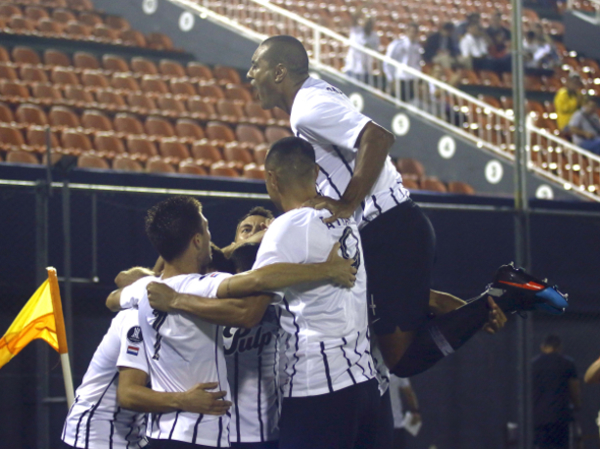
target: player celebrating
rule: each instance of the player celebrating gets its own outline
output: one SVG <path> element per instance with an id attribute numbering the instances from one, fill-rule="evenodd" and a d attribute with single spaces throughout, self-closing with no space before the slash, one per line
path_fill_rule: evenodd
<path id="1" fill-rule="evenodd" d="M 333 215 L 325 220 L 330 224 L 341 218 L 355 217 L 361 231 L 369 283 L 369 297 L 372 301 L 372 321 L 386 364 L 400 377 L 409 377 L 427 369 L 445 356 L 451 354 L 480 329 L 488 319 L 490 308 L 496 305 L 483 298 L 433 320 L 428 320 L 428 308 L 435 242 L 434 231 L 428 219 L 416 204 L 412 201 L 388 155 L 389 150 L 394 141 L 393 135 L 356 110 L 344 94 L 326 82 L 309 77 L 307 53 L 301 43 L 291 36 L 274 36 L 262 42 L 252 57 L 252 65 L 247 75 L 255 89 L 264 110 L 278 107 L 289 113 L 293 133 L 314 145 L 320 172 L 317 180 L 318 190 L 323 196 L 310 202 L 315 207 L 329 209 Z M 567 304 L 563 296 L 546 284 L 506 265 L 497 274 L 490 294 L 496 295 L 496 302 L 503 311 L 528 310 L 539 305 L 560 313 Z"/>

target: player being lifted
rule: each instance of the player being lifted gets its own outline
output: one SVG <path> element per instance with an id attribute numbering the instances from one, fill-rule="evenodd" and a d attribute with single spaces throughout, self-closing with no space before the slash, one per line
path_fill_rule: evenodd
<path id="1" fill-rule="evenodd" d="M 393 135 L 356 110 L 342 92 L 326 82 L 312 78 L 308 73 L 309 63 L 306 51 L 298 40 L 290 36 L 274 36 L 262 42 L 254 54 L 248 75 L 264 109 L 279 107 L 290 114 L 291 127 L 295 135 L 314 145 L 319 172 L 317 191 L 323 196 L 308 203 L 318 208 L 326 208 L 333 214 L 326 221 L 332 223 L 341 218 L 355 217 L 361 232 L 369 284 L 369 297 L 373 302 L 372 322 L 386 363 L 397 376 L 409 377 L 425 370 L 460 347 L 480 329 L 488 319 L 489 310 L 499 307 L 504 312 L 540 308 L 560 314 L 567 305 L 565 298 L 550 286 L 511 266 L 504 266 L 496 273 L 491 290 L 485 292 L 480 299 L 432 320 L 428 320 L 428 306 L 431 296 L 443 301 L 444 294 L 429 291 L 434 256 L 435 234 L 429 220 L 411 199 L 387 153 L 394 142 Z"/>

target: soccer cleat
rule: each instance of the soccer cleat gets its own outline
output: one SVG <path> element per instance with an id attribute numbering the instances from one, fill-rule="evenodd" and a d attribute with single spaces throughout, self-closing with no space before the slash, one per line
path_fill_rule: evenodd
<path id="1" fill-rule="evenodd" d="M 551 314 L 558 315 L 562 314 L 568 305 L 567 295 L 560 292 L 556 286 L 551 286 L 545 281 L 540 280 L 529 274 L 521 268 L 516 268 L 512 263 L 510 264 L 501 266 L 497 271 L 487 293 L 493 296 L 498 297 L 504 295 L 510 295 L 516 299 L 519 310 L 539 310 Z"/>

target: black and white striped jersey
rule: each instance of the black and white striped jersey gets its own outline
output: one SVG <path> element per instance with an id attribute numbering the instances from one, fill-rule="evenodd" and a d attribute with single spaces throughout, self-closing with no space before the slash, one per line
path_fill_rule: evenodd
<path id="1" fill-rule="evenodd" d="M 199 383 L 219 382 L 218 390 L 227 390 L 226 401 L 230 399 L 223 348 L 222 328 L 187 313 L 166 313 L 157 311 L 151 308 L 148 301 L 146 289 L 148 281 L 144 278 L 131 285 L 127 290 L 128 294 L 139 297 L 139 322 L 143 333 L 152 387 L 153 390 L 163 392 L 184 392 Z M 166 440 L 173 440 L 214 447 L 229 447 L 229 412 L 224 416 L 205 415 L 178 411 L 176 412 L 151 414 L 148 425 L 148 436 L 153 439 Z M 230 275 L 222 273 L 214 273 L 206 275 L 180 275 L 163 280 L 159 280 L 179 292 L 205 297 L 216 298 L 219 284 Z"/>
<path id="2" fill-rule="evenodd" d="M 142 448 L 148 443 L 145 435 L 146 427 L 146 415 L 119 408 L 117 401 L 118 367 L 133 368 L 149 372 L 136 309 L 120 311 L 112 321 L 110 328 L 95 352 L 83 379 L 82 383 L 76 391 L 76 398 L 66 418 L 61 439 L 68 445 L 78 448 L 101 449 L 107 448 L 122 449 Z"/>
<path id="3" fill-rule="evenodd" d="M 331 215 L 328 211 L 309 208 L 300 208 L 288 212 L 279 217 L 270 225 L 262 241 L 254 268 L 282 262 L 293 263 L 317 263 L 325 261 L 335 243 L 341 242 L 340 252 L 342 256 L 353 260 L 357 269 L 356 282 L 352 289 L 344 289 L 325 282 L 301 284 L 275 293 L 274 303 L 280 308 L 280 325 L 285 334 L 283 341 L 285 356 L 282 362 L 287 377 L 282 389 L 285 397 L 311 396 L 329 393 L 373 378 L 375 374 L 369 348 L 366 290 L 366 278 L 359 232 L 354 219 L 341 219 L 331 224 L 325 224 L 323 219 Z"/>
<path id="4" fill-rule="evenodd" d="M 385 394 L 388 389 L 390 385 L 391 374 L 387 366 L 384 361 L 383 357 L 378 346 L 376 338 L 371 339 L 371 355 L 374 363 L 374 367 L 376 372 L 376 377 L 378 381 L 378 385 L 381 397 Z"/>
<path id="5" fill-rule="evenodd" d="M 277 339 L 279 330 L 278 318 L 274 307 L 270 305 L 260 324 L 250 329 L 244 329 L 225 327 L 223 333 L 227 372 L 233 404 L 230 426 L 230 442 L 241 443 L 276 441 L 279 436 L 279 383 Z"/>
<path id="6" fill-rule="evenodd" d="M 294 100 L 290 117 L 291 126 L 295 135 L 308 141 L 313 145 L 320 171 L 317 181 L 317 187 L 320 194 L 338 199 L 343 195 L 354 172 L 357 150 L 355 145 L 360 134 L 370 119 L 356 110 L 348 98 L 338 89 L 324 81 L 309 77 L 298 92 Z M 388 156 L 380 175 L 372 190 L 355 213 L 355 219 L 360 229 L 381 214 L 409 198 L 409 192 L 402 184 L 402 179 Z"/>

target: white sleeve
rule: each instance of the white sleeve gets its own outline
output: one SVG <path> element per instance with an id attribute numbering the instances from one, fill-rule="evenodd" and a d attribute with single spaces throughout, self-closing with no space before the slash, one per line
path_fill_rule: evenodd
<path id="1" fill-rule="evenodd" d="M 469 57 L 470 55 L 470 51 L 469 40 L 467 36 L 466 36 L 461 39 L 459 45 L 462 57 Z"/>
<path id="2" fill-rule="evenodd" d="M 139 324 L 137 311 L 128 310 L 119 313 L 125 314 L 121 326 L 119 334 L 120 342 L 120 349 L 117 361 L 117 366 L 137 369 L 149 373 L 149 370 L 144 347 L 142 333 Z"/>
<path id="3" fill-rule="evenodd" d="M 228 273 L 215 272 L 210 274 L 202 276 L 200 275 L 192 277 L 182 285 L 179 291 L 181 293 L 189 294 L 209 298 L 217 298 L 218 289 L 221 283 L 232 275 Z"/>
<path id="4" fill-rule="evenodd" d="M 308 139 L 329 144 L 356 151 L 355 146 L 358 138 L 364 127 L 371 120 L 356 110 L 343 95 L 336 90 L 326 94 L 314 94 L 303 103 L 300 115 L 296 121 L 295 128 L 302 134 L 308 137 Z M 334 97 L 340 95 L 339 99 Z"/>
<path id="5" fill-rule="evenodd" d="M 157 278 L 153 276 L 147 276 L 140 279 L 132 284 L 128 286 L 123 288 L 121 292 L 120 299 L 120 305 L 121 309 L 137 308 L 139 302 L 146 292 L 146 288 L 149 283 L 153 281 L 157 280 Z"/>

